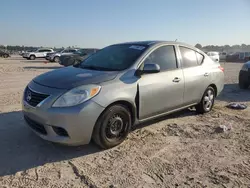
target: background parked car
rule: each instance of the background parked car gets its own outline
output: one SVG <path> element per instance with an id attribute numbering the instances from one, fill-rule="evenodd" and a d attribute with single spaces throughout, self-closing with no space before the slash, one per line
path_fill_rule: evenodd
<path id="1" fill-rule="evenodd" d="M 226 60 L 227 52 L 220 52 L 219 55 L 220 61 L 225 61 Z"/>
<path id="2" fill-rule="evenodd" d="M 221 61 L 220 60 L 219 52 L 211 51 L 209 52 L 207 52 L 207 54 L 213 61 L 217 62 Z"/>
<path id="3" fill-rule="evenodd" d="M 68 66 L 75 65 L 79 63 L 85 59 L 90 55 L 96 52 L 97 51 L 99 50 L 97 49 L 90 49 L 86 48 L 84 49 L 80 49 L 73 53 L 74 54 L 68 55 L 62 55 L 60 58 L 59 64 L 63 65 L 64 66 Z"/>
<path id="4" fill-rule="evenodd" d="M 68 49 L 61 50 L 60 52 L 56 52 L 49 55 L 48 60 L 51 62 L 59 62 L 59 59 L 61 55 L 68 55 L 72 54 L 78 50 L 79 49 L 72 49 L 68 48 Z"/>
<path id="5" fill-rule="evenodd" d="M 242 89 L 247 89 L 250 85 L 250 59 L 249 57 L 249 61 L 245 63 L 242 67 L 242 68 L 239 73 L 239 87 Z"/>
<path id="6" fill-rule="evenodd" d="M 228 54 L 226 57 L 226 61 L 231 62 L 245 62 L 249 61 L 250 56 L 250 52 L 236 52 L 234 53 Z"/>
<path id="7" fill-rule="evenodd" d="M 10 57 L 10 54 L 1 50 L 0 51 L 0 57 L 6 58 Z"/>
<path id="8" fill-rule="evenodd" d="M 45 58 L 47 54 L 48 53 L 50 52 L 54 52 L 53 49 L 47 48 L 40 48 L 33 52 L 30 52 L 23 54 L 23 57 L 29 59 L 29 60 L 33 60 L 37 58 Z"/>
<path id="9" fill-rule="evenodd" d="M 49 60 L 51 55 L 53 54 L 62 52 L 64 49 L 61 49 L 57 50 L 55 52 L 51 52 L 47 53 L 45 59 L 48 60 Z"/>

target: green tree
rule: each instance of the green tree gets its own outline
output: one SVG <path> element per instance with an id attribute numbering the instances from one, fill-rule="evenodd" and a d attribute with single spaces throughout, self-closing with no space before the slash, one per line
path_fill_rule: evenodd
<path id="1" fill-rule="evenodd" d="M 195 48 L 202 49 L 202 45 L 198 43 L 194 46 L 197 47 Z"/>

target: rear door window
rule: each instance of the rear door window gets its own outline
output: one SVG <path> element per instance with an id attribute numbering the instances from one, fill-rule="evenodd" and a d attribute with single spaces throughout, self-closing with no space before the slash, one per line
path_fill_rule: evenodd
<path id="1" fill-rule="evenodd" d="M 197 52 L 191 49 L 184 47 L 179 47 L 181 53 L 182 59 L 182 67 L 185 68 L 193 67 L 198 65 L 197 58 L 198 60 L 197 56 Z M 202 64 L 202 61 L 201 62 Z"/>

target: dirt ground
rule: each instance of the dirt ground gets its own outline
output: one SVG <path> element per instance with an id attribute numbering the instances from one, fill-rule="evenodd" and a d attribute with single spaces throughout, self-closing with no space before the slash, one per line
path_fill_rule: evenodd
<path id="1" fill-rule="evenodd" d="M 191 111 L 187 110 L 149 122 L 140 126 L 131 132 L 125 142 L 117 147 L 105 151 L 101 150 L 92 143 L 88 145 L 79 147 L 68 147 L 50 143 L 39 138 L 25 125 L 21 111 L 21 100 L 23 89 L 32 78 L 44 72 L 59 68 L 61 67 L 56 63 L 44 64 L 44 60 L 27 61 L 19 57 L 13 57 L 9 59 L 0 59 L 0 165 L 0 187 L 42 187 L 46 188 L 51 187 L 55 188 L 64 187 L 116 187 L 123 188 L 135 187 L 139 188 L 160 187 L 209 187 L 213 188 L 220 187 L 250 187 L 250 89 L 244 91 L 239 89 L 237 84 L 238 74 L 242 64 L 238 63 L 221 63 L 225 68 L 225 88 L 221 95 L 217 98 L 214 110 L 210 113 L 203 115 L 198 115 Z M 225 107 L 228 103 L 237 101 L 248 104 L 249 108 L 242 111 L 231 110 Z M 232 126 L 232 130 L 220 133 L 215 129 L 221 125 Z"/>

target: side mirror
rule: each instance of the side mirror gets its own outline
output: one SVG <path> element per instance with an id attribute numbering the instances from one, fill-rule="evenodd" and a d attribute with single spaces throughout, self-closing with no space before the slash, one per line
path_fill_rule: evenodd
<path id="1" fill-rule="evenodd" d="M 157 64 L 152 64 L 154 63 L 150 64 L 145 64 L 143 69 L 142 72 L 143 73 L 148 74 L 152 73 L 156 73 L 160 72 L 160 66 Z"/>

